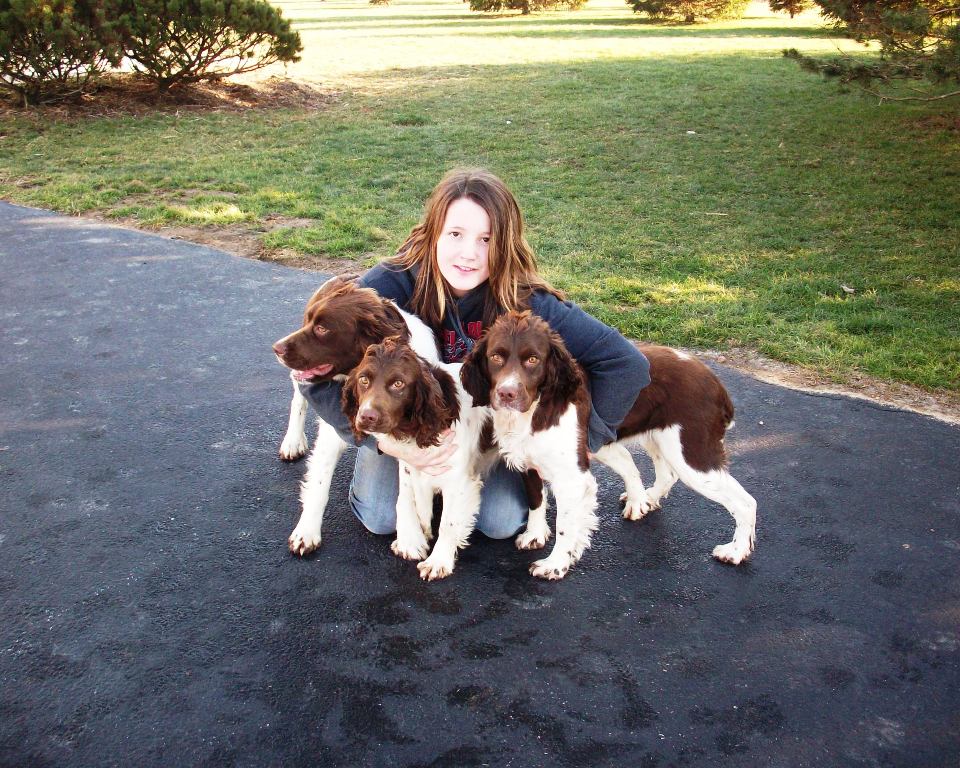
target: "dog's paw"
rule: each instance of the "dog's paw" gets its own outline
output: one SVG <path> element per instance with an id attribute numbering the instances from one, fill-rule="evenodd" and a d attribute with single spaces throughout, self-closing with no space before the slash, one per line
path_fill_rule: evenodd
<path id="1" fill-rule="evenodd" d="M 454 571 L 454 558 L 438 556 L 435 552 L 417 565 L 418 570 L 422 579 L 430 581 L 447 577 Z"/>
<path id="2" fill-rule="evenodd" d="M 285 461 L 295 461 L 300 459 L 307 453 L 308 447 L 306 435 L 301 433 L 299 436 L 289 437 L 285 437 L 281 444 L 278 452 L 281 459 Z"/>
<path id="3" fill-rule="evenodd" d="M 291 553 L 298 556 L 302 557 L 313 552 L 318 549 L 321 543 L 321 536 L 320 532 L 315 530 L 301 529 L 298 526 L 291 534 L 288 539 L 288 546 Z"/>
<path id="4" fill-rule="evenodd" d="M 541 528 L 533 528 L 529 527 L 515 538 L 515 543 L 516 547 L 521 550 L 534 550 L 544 548 L 551 535 L 550 527 L 545 525 Z"/>
<path id="5" fill-rule="evenodd" d="M 554 557 L 552 554 L 550 557 L 533 562 L 530 566 L 529 570 L 531 574 L 536 577 L 551 580 L 559 580 L 565 577 L 573 563 L 569 557 Z"/>
<path id="6" fill-rule="evenodd" d="M 712 553 L 713 557 L 719 561 L 734 565 L 738 565 L 748 559 L 751 553 L 751 549 L 736 542 L 731 542 L 726 544 L 716 546 Z"/>
<path id="7" fill-rule="evenodd" d="M 645 491 L 631 495 L 625 492 L 621 495 L 620 500 L 624 505 L 622 516 L 627 520 L 636 521 L 640 520 L 650 512 L 660 508 L 659 502 L 652 501 Z"/>
<path id="8" fill-rule="evenodd" d="M 426 556 L 429 548 L 426 540 L 406 540 L 401 542 L 399 538 L 391 542 L 391 551 L 397 556 L 406 560 L 423 560 Z"/>

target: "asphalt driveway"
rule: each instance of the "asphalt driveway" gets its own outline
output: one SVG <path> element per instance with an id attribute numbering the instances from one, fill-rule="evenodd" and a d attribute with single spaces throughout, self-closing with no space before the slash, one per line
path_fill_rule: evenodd
<path id="1" fill-rule="evenodd" d="M 346 508 L 350 451 L 337 472 L 319 554 L 303 560 L 289 556 L 284 542 L 296 519 L 301 465 L 283 464 L 275 457 L 289 399 L 288 381 L 269 344 L 295 326 L 320 275 L 237 258 L 204 247 L 0 203 L 0 764 L 6 766 L 338 765 L 357 766 L 957 766 L 960 756 L 960 430 L 925 417 L 850 399 L 793 392 L 718 367 L 738 406 L 737 426 L 729 437 L 734 474 L 759 502 L 757 552 L 739 569 L 713 562 L 708 552 L 732 534 L 732 521 L 722 509 L 678 486 L 660 512 L 637 524 L 620 520 L 615 479 L 601 468 L 601 527 L 582 563 L 560 584 L 536 581 L 525 570 L 535 555 L 478 536 L 449 580 L 427 584 L 389 552 L 389 538 L 367 534 Z"/>

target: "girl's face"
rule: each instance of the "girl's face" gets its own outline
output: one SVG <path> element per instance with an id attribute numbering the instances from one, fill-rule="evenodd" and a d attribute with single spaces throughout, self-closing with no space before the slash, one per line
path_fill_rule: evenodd
<path id="1" fill-rule="evenodd" d="M 438 268 L 456 297 L 460 297 L 489 279 L 488 252 L 490 237 L 490 220 L 485 210 L 470 198 L 460 198 L 451 203 L 448 208 L 442 230 L 436 244 Z"/>

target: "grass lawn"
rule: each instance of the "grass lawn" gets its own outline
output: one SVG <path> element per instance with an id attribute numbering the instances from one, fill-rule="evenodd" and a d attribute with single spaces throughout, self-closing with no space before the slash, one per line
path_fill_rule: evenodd
<path id="1" fill-rule="evenodd" d="M 456 165 L 484 165 L 503 177 L 519 197 L 546 276 L 590 311 L 635 338 L 699 348 L 748 347 L 842 381 L 858 373 L 941 391 L 960 392 L 960 102 L 884 103 L 859 93 L 843 93 L 780 56 L 784 47 L 822 54 L 863 50 L 829 32 L 815 15 L 774 15 L 755 3 L 743 20 L 691 27 L 651 25 L 614 0 L 591 0 L 582 11 L 485 18 L 455 0 L 395 2 L 386 8 L 356 2 L 280 2 L 304 36 L 304 60 L 286 73 L 336 95 L 323 108 L 173 112 L 76 118 L 49 111 L 0 115 L 0 196 L 11 201 L 69 212 L 132 218 L 142 224 L 263 228 L 263 253 L 357 260 L 367 265 L 391 253 L 418 218 L 427 193 L 446 170 Z"/>

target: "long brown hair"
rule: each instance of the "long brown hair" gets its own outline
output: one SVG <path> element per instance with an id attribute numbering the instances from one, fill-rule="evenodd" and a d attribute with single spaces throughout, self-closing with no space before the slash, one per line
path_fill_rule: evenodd
<path id="1" fill-rule="evenodd" d="M 406 240 L 389 262 L 404 268 L 418 267 L 410 309 L 436 331 L 440 329 L 447 304 L 453 297 L 440 272 L 436 255 L 436 243 L 441 233 L 449 206 L 458 199 L 467 198 L 482 207 L 490 219 L 490 238 L 488 250 L 489 279 L 486 305 L 484 309 L 484 325 L 488 327 L 503 312 L 528 308 L 529 295 L 536 290 L 546 291 L 563 300 L 564 295 L 539 275 L 535 256 L 524 235 L 523 217 L 515 198 L 502 181 L 490 172 L 480 169 L 456 169 L 445 175 L 427 200 L 422 221 L 412 229 Z"/>

